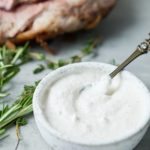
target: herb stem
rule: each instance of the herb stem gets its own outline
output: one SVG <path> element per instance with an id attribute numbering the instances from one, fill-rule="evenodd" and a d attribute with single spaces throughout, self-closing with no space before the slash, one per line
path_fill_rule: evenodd
<path id="1" fill-rule="evenodd" d="M 16 130 L 17 142 L 15 149 L 16 150 L 17 150 L 21 139 L 20 138 L 20 127 L 18 123 L 16 125 Z"/>

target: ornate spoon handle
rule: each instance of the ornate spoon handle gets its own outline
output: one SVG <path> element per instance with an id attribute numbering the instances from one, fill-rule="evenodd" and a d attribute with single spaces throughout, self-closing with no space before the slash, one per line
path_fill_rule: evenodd
<path id="1" fill-rule="evenodd" d="M 150 38 L 148 39 L 147 39 L 139 45 L 135 51 L 120 65 L 111 73 L 110 72 L 110 77 L 113 78 L 121 71 L 129 64 L 138 57 L 142 55 L 148 53 L 146 52 L 150 51 Z"/>

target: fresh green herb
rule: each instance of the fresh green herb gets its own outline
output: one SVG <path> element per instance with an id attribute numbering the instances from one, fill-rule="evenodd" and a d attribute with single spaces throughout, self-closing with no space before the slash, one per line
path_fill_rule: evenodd
<path id="1" fill-rule="evenodd" d="M 86 47 L 82 49 L 81 54 L 82 58 L 83 57 L 92 53 L 93 53 L 93 50 L 96 46 L 98 42 L 98 39 L 91 39 L 87 42 L 87 46 Z"/>
<path id="2" fill-rule="evenodd" d="M 80 53 L 77 55 L 75 55 L 68 59 L 63 60 L 63 59 L 56 61 L 51 61 L 47 60 L 47 62 L 48 68 L 52 69 L 56 69 L 63 66 L 74 63 L 81 62 L 83 58 L 84 57 L 93 53 L 94 52 L 94 48 L 95 48 L 98 42 L 98 40 L 96 39 L 92 40 L 94 39 L 91 40 L 90 39 L 86 45 L 86 47 L 82 49 Z"/>
<path id="3" fill-rule="evenodd" d="M 49 60 L 47 66 L 48 64 L 48 68 L 52 69 L 56 69 L 63 66 L 74 63 L 79 62 L 81 61 L 81 57 L 79 56 L 74 56 L 66 60 L 61 59 L 56 62 L 50 61 Z"/>
<path id="4" fill-rule="evenodd" d="M 3 92 L 0 93 L 0 98 L 1 98 L 5 97 L 9 95 L 9 93 L 5 92 L 1 93 Z"/>
<path id="5" fill-rule="evenodd" d="M 6 131 L 5 129 L 1 129 L 0 132 L 0 136 L 4 135 Z"/>
<path id="6" fill-rule="evenodd" d="M 28 123 L 23 119 L 18 119 L 21 118 L 32 112 L 32 102 L 33 94 L 38 83 L 38 82 L 33 86 L 25 86 L 24 89 L 23 93 L 21 95 L 15 103 L 11 106 L 5 105 L 7 106 L 3 106 L 2 110 L 0 110 L 0 132 L 1 134 L 5 132 L 3 131 L 6 131 L 7 126 L 15 122 L 17 124 L 20 126 L 20 125 L 24 125 Z"/>
<path id="7" fill-rule="evenodd" d="M 2 98 L 8 95 L 8 93 L 4 90 L 4 86 L 13 78 L 17 75 L 20 70 L 20 65 L 21 65 L 33 59 L 39 60 L 43 60 L 44 59 L 44 55 L 40 53 L 30 52 L 29 51 L 29 43 L 26 43 L 24 46 L 18 47 L 14 50 L 15 49 L 9 49 L 5 46 L 0 47 L 0 98 Z"/>
<path id="8" fill-rule="evenodd" d="M 44 65 L 40 64 L 37 68 L 34 69 L 33 73 L 36 74 L 40 73 L 45 70 L 45 69 Z"/>
<path id="9" fill-rule="evenodd" d="M 18 118 L 16 122 L 16 125 L 23 126 L 28 124 L 27 120 L 24 118 Z"/>
<path id="10" fill-rule="evenodd" d="M 22 47 L 18 47 L 17 50 L 12 50 L 8 49 L 4 46 L 0 48 L 0 98 L 4 97 L 8 95 L 9 94 L 4 91 L 3 92 L 4 85 L 10 81 L 19 71 L 20 70 L 19 67 L 20 64 L 24 63 L 26 56 L 24 59 L 23 56 L 25 56 L 26 51 L 28 47 L 28 43 L 26 44 Z"/>

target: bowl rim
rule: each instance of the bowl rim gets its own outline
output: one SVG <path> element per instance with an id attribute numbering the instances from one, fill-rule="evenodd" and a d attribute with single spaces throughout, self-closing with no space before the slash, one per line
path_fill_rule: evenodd
<path id="1" fill-rule="evenodd" d="M 42 125 L 50 134 L 56 138 L 69 143 L 76 144 L 84 146 L 104 146 L 119 143 L 123 141 L 125 141 L 131 138 L 137 134 L 142 130 L 146 127 L 145 126 L 149 125 L 150 121 L 150 108 L 149 111 L 149 115 L 147 115 L 147 119 L 145 116 L 145 119 L 139 128 L 135 131 L 129 135 L 125 136 L 124 137 L 107 142 L 101 142 L 101 140 L 98 144 L 98 142 L 94 143 L 87 143 L 74 141 L 68 138 L 64 135 L 63 135 L 59 132 L 50 126 L 46 120 L 42 111 L 39 105 L 40 101 L 39 94 L 41 94 L 41 92 L 44 88 L 45 83 L 57 74 L 61 72 L 63 72 L 70 68 L 75 67 L 87 67 L 91 68 L 92 66 L 94 67 L 101 68 L 102 66 L 112 67 L 116 68 L 116 66 L 110 64 L 98 62 L 79 62 L 81 63 L 76 63 L 67 65 L 59 68 L 54 71 L 53 71 L 48 74 L 41 80 L 36 89 L 33 96 L 33 111 L 36 123 L 37 124 L 42 124 Z M 125 70 L 122 72 L 127 72 L 127 73 L 135 78 L 145 89 L 149 95 L 150 97 L 150 92 L 147 87 L 140 79 L 130 72 Z M 38 125 L 37 125 L 40 131 L 41 133 L 41 131 Z"/>

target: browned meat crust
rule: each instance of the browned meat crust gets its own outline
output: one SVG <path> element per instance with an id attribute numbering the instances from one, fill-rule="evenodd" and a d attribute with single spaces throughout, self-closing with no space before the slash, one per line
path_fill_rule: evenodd
<path id="1" fill-rule="evenodd" d="M 72 5 L 68 3 L 63 4 L 62 6 L 58 5 L 61 7 L 54 12 L 50 9 L 45 10 L 42 14 L 41 13 L 38 17 L 32 24 L 32 25 L 22 32 L 17 33 L 15 37 L 5 39 L 5 41 L 0 41 L 2 43 L 8 40 L 8 39 L 16 43 L 25 42 L 25 41 L 34 39 L 39 36 L 43 38 L 44 39 L 50 38 L 54 38 L 55 36 L 70 32 L 72 32 L 83 29 L 90 29 L 95 27 L 98 23 L 102 21 L 102 20 L 109 12 L 113 7 L 115 4 L 116 0 L 80 0 L 81 2 L 77 4 Z M 39 24 L 37 23 L 41 23 L 42 17 L 45 17 L 46 21 L 46 26 L 44 21 L 43 23 L 45 25 Z M 49 13 L 54 13 L 53 16 L 48 15 L 51 14 Z M 111 1 L 111 3 L 108 2 Z"/>

